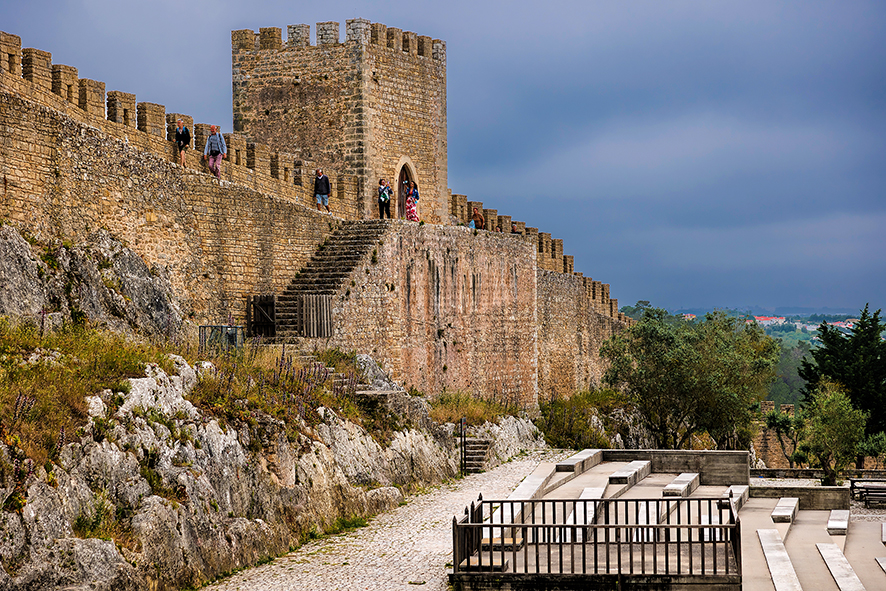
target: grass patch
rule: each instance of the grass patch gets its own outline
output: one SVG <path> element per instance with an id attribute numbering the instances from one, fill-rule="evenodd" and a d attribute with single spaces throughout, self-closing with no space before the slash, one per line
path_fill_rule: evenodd
<path id="1" fill-rule="evenodd" d="M 340 517 L 336 519 L 332 526 L 327 532 L 330 535 L 334 535 L 351 531 L 367 526 L 369 523 L 365 517 L 352 516 L 350 517 Z"/>
<path id="2" fill-rule="evenodd" d="M 166 356 L 168 347 L 142 342 L 135 342 L 120 335 L 84 326 L 69 325 L 58 331 L 43 334 L 34 325 L 13 325 L 5 318 L 0 318 L 0 435 L 10 444 L 13 435 L 17 438 L 14 445 L 22 450 L 24 455 L 40 465 L 54 459 L 68 437 L 87 424 L 85 398 L 107 388 L 119 393 L 128 389 L 127 378 L 144 376 L 144 365 L 149 362 L 159 363 L 166 371 L 172 371 L 173 365 Z"/>
<path id="3" fill-rule="evenodd" d="M 516 400 L 501 396 L 494 396 L 490 398 L 483 398 L 475 397 L 468 393 L 457 391 L 445 391 L 431 399 L 431 418 L 438 423 L 454 423 L 465 417 L 468 425 L 481 425 L 487 421 L 494 422 L 500 417 L 510 415 L 518 415 L 521 409 Z"/>
<path id="4" fill-rule="evenodd" d="M 133 536 L 130 523 L 132 511 L 125 507 L 115 507 L 107 498 L 107 494 L 103 492 L 97 495 L 90 508 L 83 510 L 72 525 L 74 535 L 80 539 L 96 538 L 113 541 L 132 550 L 136 549 L 137 542 Z"/>
<path id="5" fill-rule="evenodd" d="M 355 395 L 359 379 L 355 355 L 334 348 L 314 353 L 318 361 L 302 364 L 294 359 L 285 346 L 278 351 L 247 344 L 243 349 L 208 359 L 216 367 L 213 371 L 203 374 L 189 396 L 190 401 L 209 414 L 228 420 L 255 424 L 255 413 L 262 412 L 284 421 L 290 441 L 296 441 L 302 421 L 309 426 L 317 425 L 321 419 L 317 409 L 321 406 L 332 409 L 341 416 L 367 428 L 374 437 L 382 437 L 389 426 L 372 408 L 365 408 Z M 344 373 L 344 379 L 333 380 L 333 372 Z"/>
<path id="6" fill-rule="evenodd" d="M 627 403 L 623 395 L 613 390 L 596 390 L 577 393 L 570 397 L 553 397 L 547 401 L 539 403 L 540 417 L 535 424 L 544 435 L 547 443 L 552 447 L 570 449 L 605 448 L 612 447 L 607 434 L 619 432 L 620 425 L 611 417 L 616 411 L 627 409 Z"/>

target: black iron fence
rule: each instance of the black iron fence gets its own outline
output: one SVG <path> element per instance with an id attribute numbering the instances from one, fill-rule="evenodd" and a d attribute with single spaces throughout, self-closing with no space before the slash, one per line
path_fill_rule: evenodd
<path id="1" fill-rule="evenodd" d="M 685 575 L 741 575 L 740 525 L 734 501 L 722 498 L 654 499 L 483 500 L 481 496 L 477 503 L 472 503 L 461 519 L 453 518 L 453 572 L 505 572 L 554 575 L 559 574 Z"/>
<path id="2" fill-rule="evenodd" d="M 463 477 L 467 472 L 467 419 L 463 416 L 459 422 L 459 434 L 461 450 L 460 459 L 460 471 Z"/>

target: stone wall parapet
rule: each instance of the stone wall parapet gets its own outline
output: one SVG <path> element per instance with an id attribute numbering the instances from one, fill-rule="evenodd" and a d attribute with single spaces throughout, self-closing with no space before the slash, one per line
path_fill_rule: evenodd
<path id="1" fill-rule="evenodd" d="M 22 49 L 20 37 L 0 31 L 0 90 L 22 96 L 40 105 L 54 109 L 79 122 L 100 129 L 109 136 L 126 141 L 138 148 L 173 161 L 177 158 L 174 142 L 175 120 L 181 117 L 192 133 L 192 150 L 186 151 L 186 163 L 189 168 L 203 170 L 202 152 L 209 133 L 209 124 L 195 123 L 192 116 L 181 113 L 167 113 L 164 105 L 136 101 L 136 95 L 116 90 L 105 92 L 105 84 L 99 81 L 78 78 L 78 69 L 72 66 L 51 63 L 51 53 L 32 48 Z M 276 150 L 270 146 L 259 147 L 257 161 L 254 155 L 251 163 L 260 165 L 258 171 L 249 166 L 246 141 L 235 134 L 224 134 L 229 150 L 228 159 L 222 163 L 223 179 L 243 184 L 289 201 L 309 205 L 313 204 L 312 184 L 307 189 L 299 184 L 297 155 Z M 347 218 L 358 218 L 361 214 L 358 207 L 357 183 L 338 180 L 348 176 L 326 166 L 326 171 L 332 182 L 338 184 L 340 201 L 330 205 L 336 213 Z M 232 32 L 232 44 L 237 47 L 257 49 L 260 37 L 250 30 Z M 273 28 L 265 30 L 265 44 L 273 46 L 276 33 Z M 276 175 L 272 174 L 271 154 L 276 154 Z M 23 55 L 27 57 L 23 68 Z"/>
<path id="2" fill-rule="evenodd" d="M 438 39 L 378 23 L 373 23 L 366 19 L 359 18 L 345 20 L 345 43 L 354 43 L 360 45 L 370 45 L 414 56 L 446 62 L 446 43 Z M 285 43 L 282 38 L 282 29 L 277 27 L 261 27 L 258 33 L 249 29 L 245 29 L 232 31 L 232 48 L 233 52 L 274 51 L 285 49 L 294 49 L 341 44 L 340 35 L 340 23 L 333 21 L 315 23 L 316 43 L 311 45 L 311 26 L 307 24 L 291 24 L 286 26 L 287 38 Z"/>

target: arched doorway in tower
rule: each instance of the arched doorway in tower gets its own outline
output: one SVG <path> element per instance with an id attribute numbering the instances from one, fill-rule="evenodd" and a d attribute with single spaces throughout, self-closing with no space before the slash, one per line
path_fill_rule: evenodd
<path id="1" fill-rule="evenodd" d="M 403 219 L 406 217 L 406 192 L 409 182 L 414 180 L 411 175 L 408 166 L 404 165 L 400 170 L 397 186 L 397 208 L 396 217 Z"/>

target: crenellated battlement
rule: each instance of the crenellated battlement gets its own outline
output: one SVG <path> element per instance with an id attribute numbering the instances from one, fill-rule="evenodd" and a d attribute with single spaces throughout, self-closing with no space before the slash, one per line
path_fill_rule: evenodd
<path id="1" fill-rule="evenodd" d="M 450 192 L 450 214 L 457 224 L 467 225 L 470 221 L 473 209 L 477 208 L 486 221 L 486 231 L 495 232 L 500 228 L 502 233 L 532 242 L 536 246 L 537 256 L 537 265 L 539 269 L 578 276 L 584 281 L 586 294 L 597 312 L 630 324 L 631 319 L 618 311 L 618 300 L 609 298 L 609 285 L 597 282 L 574 271 L 574 256 L 564 254 L 562 239 L 552 238 L 551 233 L 541 232 L 535 227 L 527 227 L 525 222 L 516 221 L 510 216 L 500 214 L 496 209 L 484 208 L 483 202 L 468 200 L 466 195 L 454 194 Z"/>
<path id="2" fill-rule="evenodd" d="M 0 90 L 10 91 L 40 105 L 59 111 L 79 122 L 101 130 L 110 136 L 166 159 L 174 160 L 177 156 L 174 140 L 177 119 L 181 119 L 192 132 L 191 149 L 185 154 L 188 168 L 203 170 L 202 151 L 209 134 L 210 124 L 194 123 L 194 117 L 180 113 L 167 113 L 164 105 L 148 102 L 138 102 L 135 94 L 115 90 L 107 91 L 104 82 L 79 78 L 77 67 L 52 63 L 51 53 L 33 48 L 21 48 L 21 37 L 0 31 Z M 249 142 L 242 134 L 226 133 L 225 137 L 230 157 L 222 163 L 222 179 L 246 185 L 288 201 L 313 206 L 313 177 L 316 164 L 296 154 L 278 150 L 261 143 Z M 362 188 L 354 176 L 326 167 L 325 171 L 333 187 L 336 213 L 344 217 L 358 217 L 359 201 Z"/>
<path id="3" fill-rule="evenodd" d="M 135 94 L 105 88 L 104 82 L 79 78 L 77 67 L 52 63 L 52 53 L 34 48 L 22 48 L 21 37 L 0 31 L 0 90 L 10 91 L 40 105 L 60 111 L 76 121 L 94 127 L 130 145 L 174 162 L 176 153 L 173 141 L 178 118 L 192 131 L 191 149 L 186 154 L 187 167 L 203 170 L 202 150 L 209 135 L 209 123 L 195 123 L 194 117 L 180 113 L 167 113 L 165 105 L 137 101 Z M 344 161 L 340 171 L 310 145 L 301 144 L 284 150 L 239 132 L 224 133 L 230 158 L 223 163 L 223 178 L 288 201 L 312 207 L 314 169 L 323 167 L 332 184 L 332 204 L 335 214 L 347 218 L 374 217 L 374 183 L 366 184 L 382 176 L 394 177 L 394 169 L 389 158 L 376 163 L 361 160 L 372 134 L 364 141 L 353 134 L 364 128 L 366 115 L 356 103 L 347 105 L 354 121 L 343 130 L 349 147 L 357 157 Z M 232 48 L 235 58 L 235 126 L 237 121 L 237 69 L 265 64 L 271 54 L 317 47 L 358 48 L 382 52 L 367 62 L 360 74 L 377 85 L 384 66 L 402 67 L 398 60 L 415 58 L 437 66 L 429 70 L 432 80 L 442 80 L 442 118 L 445 143 L 445 42 L 363 19 L 346 20 L 344 43 L 340 41 L 340 24 L 332 21 L 316 24 L 316 45 L 311 45 L 311 27 L 306 24 L 288 25 L 285 44 L 279 27 L 232 31 Z M 445 225 L 452 217 L 466 225 L 474 206 L 484 213 L 489 231 L 499 228 L 507 235 L 516 227 L 515 236 L 536 244 L 538 268 L 574 276 L 574 257 L 564 254 L 562 241 L 499 212 L 447 190 L 440 200 L 446 206 L 437 218 L 429 217 L 433 200 L 422 199 L 424 219 Z M 599 313 L 624 321 L 624 316 L 618 312 L 617 300 L 609 298 L 609 286 L 583 277 L 590 302 Z M 431 175 L 440 165 L 439 154 L 437 163 L 430 161 L 412 169 L 426 198 L 428 183 L 435 184 Z M 295 63 L 306 73 L 287 79 L 290 86 L 311 83 L 309 66 L 318 62 L 311 58 Z M 420 151 L 434 149 L 432 142 L 420 145 Z M 244 62 L 243 54 L 253 56 Z M 445 145 L 441 161 L 445 163 Z"/>
<path id="4" fill-rule="evenodd" d="M 278 27 L 260 28 L 258 33 L 249 29 L 245 29 L 232 31 L 232 49 L 234 53 L 245 52 L 290 50 L 303 48 L 351 44 L 361 46 L 370 46 L 374 49 L 385 49 L 410 55 L 445 62 L 446 52 L 446 45 L 445 41 L 407 31 L 358 18 L 347 20 L 345 24 L 345 40 L 341 42 L 340 31 L 340 23 L 332 21 L 316 23 L 315 32 L 316 45 L 311 45 L 311 27 L 307 24 L 295 24 L 286 26 L 287 38 L 285 42 L 282 37 L 283 30 Z"/>

